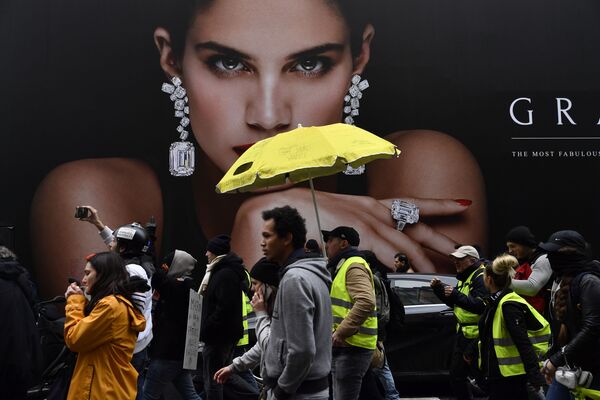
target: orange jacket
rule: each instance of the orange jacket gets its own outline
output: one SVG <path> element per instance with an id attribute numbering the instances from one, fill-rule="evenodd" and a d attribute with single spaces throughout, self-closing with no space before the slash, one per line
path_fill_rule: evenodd
<path id="1" fill-rule="evenodd" d="M 69 389 L 67 400 L 96 399 L 135 400 L 137 389 L 137 373 L 131 364 L 131 360 L 138 333 L 144 330 L 146 322 L 144 318 L 129 301 L 120 296 L 107 296 L 101 299 L 88 316 L 84 316 L 85 299 L 84 295 L 70 295 L 67 300 L 64 333 L 65 341 L 70 350 L 79 354 Z"/>

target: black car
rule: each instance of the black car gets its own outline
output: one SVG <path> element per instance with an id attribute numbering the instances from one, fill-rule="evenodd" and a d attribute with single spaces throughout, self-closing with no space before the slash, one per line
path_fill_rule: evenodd
<path id="1" fill-rule="evenodd" d="M 456 321 L 452 309 L 441 302 L 435 295 L 430 286 L 430 282 L 433 277 L 437 277 L 444 283 L 455 287 L 457 280 L 454 276 L 438 274 L 402 273 L 389 273 L 390 287 L 399 295 L 403 302 L 405 310 L 405 322 L 401 327 L 395 330 L 388 330 L 385 346 L 390 367 L 396 382 L 417 381 L 434 381 L 442 379 L 447 379 L 456 330 Z"/>
<path id="2" fill-rule="evenodd" d="M 398 293 L 404 305 L 405 311 L 405 322 L 399 330 L 388 330 L 385 346 L 390 367 L 396 382 L 447 380 L 454 338 L 456 331 L 456 321 L 452 309 L 440 302 L 433 292 L 429 284 L 433 277 L 437 277 L 444 283 L 456 287 L 456 277 L 442 274 L 396 273 L 388 273 L 391 289 Z M 249 319 L 251 341 L 255 342 L 254 331 L 254 318 Z"/>

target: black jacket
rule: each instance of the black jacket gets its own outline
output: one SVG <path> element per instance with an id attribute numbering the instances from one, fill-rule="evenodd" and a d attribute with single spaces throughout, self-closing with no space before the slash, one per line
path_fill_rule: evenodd
<path id="1" fill-rule="evenodd" d="M 40 341 L 35 321 L 34 313 L 31 307 L 34 301 L 34 291 L 27 272 L 17 261 L 0 260 L 0 315 L 2 315 L 2 322 L 0 326 L 0 398 L 12 398 L 10 389 L 22 389 L 32 384 L 40 372 L 42 360 L 42 355 L 40 347 Z"/>
<path id="2" fill-rule="evenodd" d="M 158 268 L 152 278 L 152 287 L 157 290 L 160 296 L 154 311 L 153 322 L 153 338 L 150 348 L 150 354 L 151 358 L 171 360 L 183 360 L 187 329 L 187 325 L 190 289 L 197 291 L 197 286 L 191 278 L 181 279 L 168 277 L 166 272 Z"/>
<path id="3" fill-rule="evenodd" d="M 544 379 L 540 372 L 537 356 L 527 334 L 527 329 L 538 330 L 543 327 L 524 304 L 506 300 L 502 307 L 505 325 L 520 354 L 528 381 L 535 387 L 539 387 L 544 384 Z M 494 316 L 500 301 L 507 294 L 513 292 L 510 288 L 490 296 L 485 299 L 487 306 L 479 321 L 479 332 L 481 344 L 481 369 L 484 376 L 490 379 L 498 379 L 503 378 L 500 372 L 493 342 L 492 329 Z"/>
<path id="4" fill-rule="evenodd" d="M 600 374 L 600 276 L 593 273 L 585 273 L 571 282 L 571 300 L 568 304 L 566 320 L 564 322 L 567 327 L 569 340 L 564 349 L 564 355 L 561 351 L 557 351 L 549 358 L 555 366 L 561 366 L 565 364 L 565 356 L 570 365 L 574 364 L 584 370 L 591 371 L 595 374 Z"/>
<path id="5" fill-rule="evenodd" d="M 234 253 L 229 253 L 214 266 L 211 275 L 206 291 L 203 297 L 202 310 L 202 318 L 200 340 L 207 344 L 235 344 L 243 336 L 242 313 L 242 291 L 246 277 L 242 259 Z"/>
<path id="6" fill-rule="evenodd" d="M 455 287 L 449 297 L 444 296 L 444 285 L 440 285 L 433 288 L 435 295 L 443 302 L 450 307 L 457 306 L 475 314 L 481 314 L 485 308 L 483 298 L 490 295 L 483 282 L 483 274 L 480 274 L 471 281 L 471 289 L 468 297 L 462 293 Z M 469 267 L 456 275 L 456 277 L 460 285 L 466 281 L 473 271 L 483 264 L 479 259 Z"/>

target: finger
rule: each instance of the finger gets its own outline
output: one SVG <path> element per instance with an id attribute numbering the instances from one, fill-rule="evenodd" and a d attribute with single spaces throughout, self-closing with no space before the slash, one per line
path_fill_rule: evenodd
<path id="1" fill-rule="evenodd" d="M 435 272 L 436 268 L 427 256 L 422 246 L 414 241 L 406 235 L 390 227 L 380 225 L 376 227 L 371 227 L 371 237 L 378 237 L 378 239 L 372 243 L 372 250 L 377 254 L 379 259 L 393 259 L 394 255 L 399 251 L 404 252 L 411 261 L 412 265 L 417 272 Z"/>
<path id="2" fill-rule="evenodd" d="M 457 200 L 447 199 L 429 199 L 407 198 L 398 198 L 398 199 L 414 203 L 419 209 L 419 216 L 447 216 L 461 213 L 467 210 L 471 204 L 470 200 L 465 200 L 461 199 Z M 390 210 L 392 206 L 392 201 L 397 199 L 381 199 L 382 200 L 378 200 Z"/>
<path id="3" fill-rule="evenodd" d="M 407 225 L 402 232 L 409 236 L 422 245 L 442 255 L 448 255 L 455 251 L 456 242 L 445 235 L 435 230 L 425 223 L 420 222 L 420 223 L 412 225 Z"/>
<path id="4" fill-rule="evenodd" d="M 400 231 L 395 229 L 391 232 L 401 232 L 425 247 L 443 255 L 447 255 L 455 250 L 456 242 L 445 235 L 438 232 L 425 223 L 420 222 L 412 225 L 407 225 L 404 230 Z M 370 214 L 360 212 L 364 216 L 365 220 L 370 221 L 372 229 L 376 232 L 384 226 L 395 228 L 395 222 L 391 216 L 389 209 L 384 205 L 383 201 L 376 201 L 375 204 L 370 204 L 368 210 L 372 210 Z M 392 237 L 398 236 L 398 233 L 391 233 Z"/>

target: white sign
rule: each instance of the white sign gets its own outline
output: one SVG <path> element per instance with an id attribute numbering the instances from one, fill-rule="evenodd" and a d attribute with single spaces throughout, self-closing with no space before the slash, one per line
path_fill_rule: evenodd
<path id="1" fill-rule="evenodd" d="M 197 366 L 198 351 L 201 322 L 202 298 L 196 291 L 190 289 L 188 314 L 185 349 L 183 364 L 183 369 L 195 370 Z"/>

